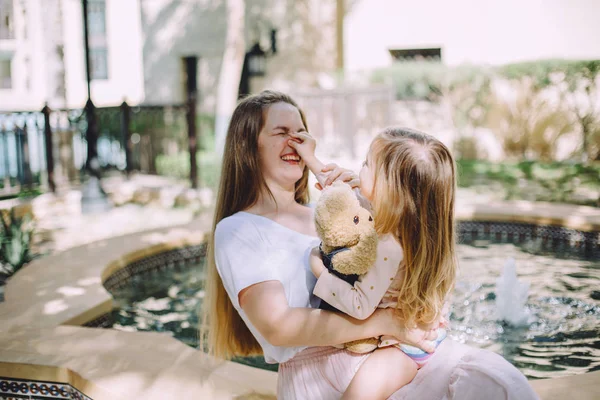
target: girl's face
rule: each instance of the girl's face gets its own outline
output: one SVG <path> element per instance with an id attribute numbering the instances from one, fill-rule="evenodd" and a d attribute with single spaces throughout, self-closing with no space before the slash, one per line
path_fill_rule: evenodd
<path id="1" fill-rule="evenodd" d="M 269 186 L 274 184 L 284 188 L 293 188 L 296 182 L 302 178 L 305 164 L 295 150 L 288 145 L 290 137 L 289 132 L 302 132 L 306 131 L 299 112 L 297 108 L 287 103 L 280 102 L 272 105 L 265 111 L 265 124 L 258 137 L 258 147 L 261 170 L 265 180 Z"/>
<path id="2" fill-rule="evenodd" d="M 360 191 L 363 197 L 364 197 L 372 203 L 373 202 L 374 180 L 374 167 L 372 162 L 372 158 L 369 153 L 365 161 L 359 174 L 360 184 Z"/>

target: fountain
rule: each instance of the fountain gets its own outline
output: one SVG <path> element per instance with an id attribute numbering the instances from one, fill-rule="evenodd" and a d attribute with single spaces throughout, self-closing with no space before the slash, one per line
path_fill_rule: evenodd
<path id="1" fill-rule="evenodd" d="M 600 362 L 598 347 L 600 308 L 597 290 L 600 279 L 600 260 L 565 259 L 563 252 L 560 256 L 532 254 L 507 243 L 491 243 L 484 246 L 459 245 L 460 274 L 451 301 L 451 330 L 447 331 L 449 338 L 466 344 L 495 351 L 512 363 L 530 379 L 553 378 L 595 371 Z M 118 307 L 106 318 L 101 318 L 89 326 L 111 327 L 118 330 L 171 332 L 175 338 L 191 346 L 198 347 L 198 309 L 202 303 L 205 268 L 205 250 L 188 250 L 180 256 L 199 255 L 199 259 L 183 266 L 166 264 L 169 258 L 147 259 L 158 263 L 149 271 L 145 269 L 145 263 L 131 263 L 132 276 L 124 282 L 119 274 L 105 281 L 105 287 L 113 294 Z M 266 364 L 261 358 L 243 358 L 235 361 L 272 370 L 277 370 L 276 364 Z M 529 285 L 518 280 L 515 263 L 519 265 L 519 275 L 532 277 Z M 484 265 L 504 267 L 497 275 Z M 576 291 L 564 287 L 578 287 Z M 179 253 L 173 251 L 169 257 Z"/>
<path id="2" fill-rule="evenodd" d="M 517 327 L 527 323 L 528 313 L 525 307 L 528 297 L 528 293 L 530 285 L 528 282 L 519 282 L 516 272 L 516 263 L 514 258 L 510 258 L 506 260 L 502 273 L 496 282 L 496 290 L 495 294 L 496 304 L 496 313 L 497 319 L 505 322 L 510 325 Z"/>

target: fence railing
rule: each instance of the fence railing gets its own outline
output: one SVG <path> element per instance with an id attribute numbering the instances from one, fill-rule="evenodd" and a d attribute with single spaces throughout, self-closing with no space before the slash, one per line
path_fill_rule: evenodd
<path id="1" fill-rule="evenodd" d="M 86 112 L 82 109 L 52 109 L 45 107 L 40 112 L 0 112 L 0 195 L 13 194 L 28 188 L 40 188 L 50 190 L 74 183 L 80 183 L 87 160 L 88 144 L 86 138 L 87 125 Z M 101 168 L 128 172 L 135 171 L 152 174 L 157 173 L 156 159 L 162 155 L 171 156 L 186 151 L 195 155 L 197 151 L 195 97 L 190 95 L 186 104 L 168 105 L 148 105 L 130 106 L 125 102 L 119 106 L 94 108 L 98 139 L 97 144 L 98 160 Z M 373 135 L 392 121 L 393 90 L 388 87 L 301 91 L 293 94 L 307 115 L 310 132 L 319 139 L 319 149 L 326 149 L 330 156 L 362 157 Z M 190 179 L 193 188 L 197 186 L 197 175 L 196 156 L 190 158 Z"/>
<path id="2" fill-rule="evenodd" d="M 52 109 L 45 107 L 40 112 L 0 112 L 0 195 L 11 195 L 30 189 L 53 190 L 57 187 L 80 182 L 85 165 L 88 151 L 86 136 L 87 125 L 86 114 L 83 109 Z M 125 102 L 117 107 L 101 107 L 95 109 L 98 131 L 97 149 L 100 166 L 103 170 L 136 171 L 147 173 L 156 173 L 156 158 L 162 154 L 175 154 L 188 148 L 189 125 L 187 121 L 188 105 L 152 105 L 130 106 Z"/>
<path id="3" fill-rule="evenodd" d="M 13 112 L 9 113 L 0 113 L 0 191 L 7 192 L 16 187 L 20 189 L 32 188 L 40 184 L 44 179 L 45 168 L 43 126 L 44 126 L 43 116 L 42 112 Z"/>

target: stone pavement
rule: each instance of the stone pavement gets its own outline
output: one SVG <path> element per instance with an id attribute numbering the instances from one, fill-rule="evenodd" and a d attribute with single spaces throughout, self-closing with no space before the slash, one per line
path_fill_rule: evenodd
<path id="1" fill-rule="evenodd" d="M 6 301 L 0 305 L 0 376 L 43 380 L 52 379 L 70 382 L 79 389 L 97 399 L 137 398 L 162 399 L 165 393 L 173 394 L 174 398 L 182 398 L 188 393 L 226 399 L 255 392 L 273 396 L 277 379 L 274 373 L 233 363 L 217 363 L 167 335 L 143 332 L 119 332 L 78 326 L 112 309 L 112 298 L 102 285 L 102 277 L 134 258 L 203 240 L 205 232 L 210 229 L 211 213 L 197 194 L 190 193 L 184 185 L 179 188 L 162 179 L 140 177 L 136 182 L 114 183 L 112 192 L 108 183 L 106 190 L 114 195 L 137 197 L 144 205 L 127 203 L 104 214 L 81 215 L 76 191 L 57 196 L 44 195 L 31 202 L 40 227 L 51 233 L 49 255 L 35 260 L 11 279 L 6 288 Z M 578 229 L 597 231 L 600 226 L 600 208 L 525 202 L 502 202 L 460 191 L 457 214 L 460 219 L 485 219 L 517 221 L 536 223 L 558 223 Z M 532 385 L 544 400 L 558 400 L 569 396 L 579 399 L 600 399 L 600 371 L 566 378 L 533 381 Z M 192 200 L 181 208 L 173 208 L 178 194 Z"/>
<path id="2" fill-rule="evenodd" d="M 33 252 L 44 255 L 104 239 L 157 228 L 180 225 L 190 222 L 196 215 L 210 209 L 212 201 L 212 191 L 208 189 L 193 191 L 189 189 L 187 183 L 164 177 L 147 175 L 134 175 L 129 180 L 120 175 L 103 178 L 102 185 L 113 205 L 111 209 L 102 213 L 84 214 L 81 209 L 81 191 L 76 188 L 62 191 L 56 194 L 45 193 L 31 200 L 15 199 L 0 201 L 0 209 L 9 209 L 17 207 L 19 213 L 32 212 L 35 217 L 36 225 Z"/>

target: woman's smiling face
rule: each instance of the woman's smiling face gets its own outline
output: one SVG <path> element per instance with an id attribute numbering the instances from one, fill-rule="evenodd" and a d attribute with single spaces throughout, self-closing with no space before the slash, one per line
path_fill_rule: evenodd
<path id="1" fill-rule="evenodd" d="M 265 123 L 258 137 L 258 147 L 261 170 L 268 186 L 275 184 L 281 187 L 293 187 L 302 177 L 305 164 L 301 158 L 293 148 L 289 146 L 288 142 L 290 138 L 289 132 L 305 132 L 306 130 L 298 109 L 292 105 L 282 102 L 271 105 L 265 112 Z"/>

